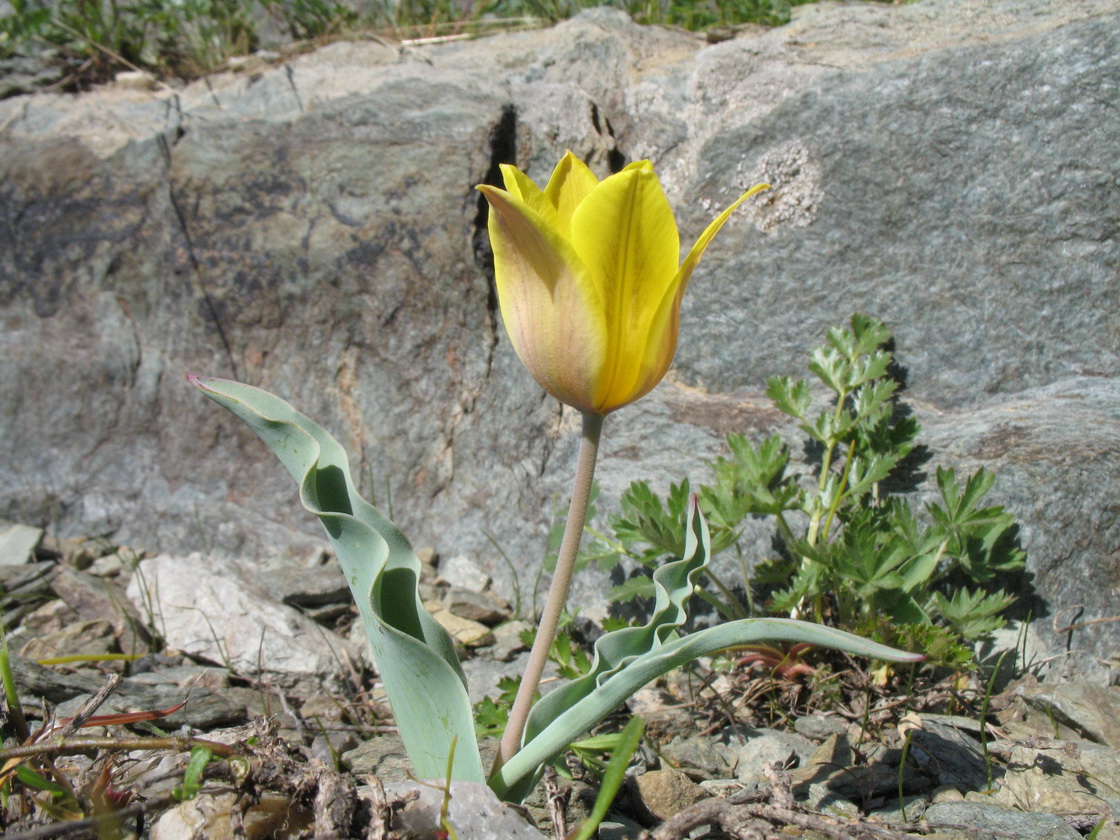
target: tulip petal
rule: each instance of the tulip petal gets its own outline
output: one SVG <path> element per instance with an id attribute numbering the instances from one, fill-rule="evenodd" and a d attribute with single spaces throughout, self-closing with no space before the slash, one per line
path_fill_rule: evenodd
<path id="1" fill-rule="evenodd" d="M 692 273 L 707 247 L 735 210 L 746 200 L 761 191 L 770 187 L 766 184 L 760 184 L 751 188 L 708 225 L 691 249 L 679 269 L 673 283 L 667 289 L 650 324 L 651 347 L 659 349 L 662 355 L 656 358 L 652 353 L 646 360 L 651 368 L 642 375 L 648 377 L 655 376 L 655 382 L 660 380 L 671 365 L 679 334 L 679 313 L 682 300 Z M 631 395 L 631 401 L 641 398 L 645 391 Z"/>
<path id="2" fill-rule="evenodd" d="M 599 413 L 607 413 L 625 404 L 627 395 L 652 388 L 656 381 L 646 384 L 641 380 L 653 360 L 662 358 L 666 349 L 650 345 L 649 327 L 676 275 L 679 256 L 679 238 L 670 206 L 649 163 L 643 160 L 602 181 L 577 208 L 573 215 L 570 239 L 599 289 L 605 312 L 608 341 L 605 364 L 595 397 Z"/>
<path id="3" fill-rule="evenodd" d="M 495 262 L 495 281 L 503 319 L 513 347 L 538 383 L 554 397 L 583 411 L 595 411 L 592 397 L 604 363 L 607 345 L 607 328 L 599 292 L 577 253 L 546 219 L 521 198 L 491 186 L 479 186 L 490 204 L 489 231 Z"/>
<path id="4" fill-rule="evenodd" d="M 554 205 L 541 189 L 525 174 L 514 166 L 507 164 L 501 164 L 500 168 L 506 189 L 509 194 L 520 199 L 542 216 L 546 223 L 553 227 L 557 227 L 559 222 Z"/>
<path id="5" fill-rule="evenodd" d="M 570 151 L 567 151 L 554 170 L 544 192 L 556 210 L 558 218 L 558 229 L 562 235 L 569 236 L 572 216 L 576 208 L 599 183 L 598 179 L 590 169 Z"/>
<path id="6" fill-rule="evenodd" d="M 691 275 L 702 255 L 714 237 L 738 207 L 749 198 L 758 193 L 769 188 L 768 184 L 762 183 L 754 186 L 747 191 L 708 225 L 692 247 L 679 269 L 680 289 L 678 294 L 683 295 Z"/>

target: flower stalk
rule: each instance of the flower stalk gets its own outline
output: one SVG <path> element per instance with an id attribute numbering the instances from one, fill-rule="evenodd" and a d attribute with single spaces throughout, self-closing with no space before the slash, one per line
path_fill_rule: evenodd
<path id="1" fill-rule="evenodd" d="M 519 686 L 500 745 L 494 770 L 499 769 L 519 750 L 528 715 L 538 689 L 568 595 L 592 491 L 595 467 L 604 415 L 583 412 L 582 417 L 582 435 L 572 495 L 564 532 L 554 572 L 527 665 Z"/>

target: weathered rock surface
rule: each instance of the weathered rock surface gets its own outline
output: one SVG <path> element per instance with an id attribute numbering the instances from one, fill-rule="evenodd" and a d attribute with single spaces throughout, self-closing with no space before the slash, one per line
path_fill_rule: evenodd
<path id="1" fill-rule="evenodd" d="M 461 840 L 542 840 L 545 836 L 511 808 L 500 801 L 485 784 L 455 781 L 450 786 L 450 796 L 447 802 L 447 820 Z M 409 802 L 394 814 L 391 829 L 418 840 L 436 840 L 445 794 L 437 785 L 408 781 L 386 785 L 385 792 L 390 799 L 404 799 L 407 795 Z"/>
<path id="2" fill-rule="evenodd" d="M 20 524 L 11 524 L 0 522 L 0 565 L 11 566 L 26 564 L 32 562 L 34 549 L 44 535 L 42 529 Z"/>
<path id="3" fill-rule="evenodd" d="M 335 432 L 413 540 L 474 557 L 508 598 L 516 575 L 528 599 L 554 496 L 567 492 L 577 427 L 517 366 L 495 309 L 476 182 L 495 179 L 497 162 L 517 162 L 539 180 L 567 146 L 601 170 L 644 156 L 656 161 L 688 239 L 743 187 L 767 178 L 775 188 L 726 227 L 695 276 L 685 306 L 676 373 L 648 399 L 610 419 L 600 470 L 604 507 L 630 479 L 677 480 L 720 451 L 726 431 L 768 432 L 778 421 L 759 391 L 767 374 L 800 372 L 805 351 L 856 308 L 886 319 L 894 329 L 911 400 L 939 463 L 998 471 L 996 497 L 1018 515 L 1042 607 L 1033 613 L 1052 653 L 1087 651 L 1057 664 L 1083 670 L 1120 641 L 1120 623 L 1104 622 L 1052 633 L 1056 613 L 1074 622 L 1114 616 L 1120 540 L 1114 477 L 1120 464 L 1120 235 L 1120 110 L 1120 3 L 1115 0 L 927 1 L 899 6 L 823 4 L 800 9 L 792 25 L 711 46 L 688 34 L 638 26 L 603 9 L 553 28 L 417 50 L 341 42 L 263 72 L 217 76 L 176 91 L 109 88 L 78 96 L 38 95 L 0 101 L 0 316 L 0 516 L 69 533 L 102 533 L 151 550 L 221 554 L 239 561 L 305 554 L 324 540 L 282 471 L 251 435 L 183 382 L 187 371 L 231 376 L 276 391 Z M 573 594 L 588 615 L 602 608 L 603 581 L 588 573 Z M 487 534 L 514 560 L 515 573 L 502 563 Z"/>
<path id="4" fill-rule="evenodd" d="M 262 679 L 280 687 L 307 695 L 321 685 L 336 691 L 348 683 L 348 663 L 358 663 L 361 653 L 356 646 L 297 611 L 274 600 L 268 588 L 268 572 L 240 567 L 231 568 L 226 561 L 196 554 L 185 557 L 162 555 L 143 562 L 129 584 L 128 596 L 139 610 L 151 616 L 153 625 L 158 628 L 168 647 L 199 658 L 226 665 L 237 674 Z"/>

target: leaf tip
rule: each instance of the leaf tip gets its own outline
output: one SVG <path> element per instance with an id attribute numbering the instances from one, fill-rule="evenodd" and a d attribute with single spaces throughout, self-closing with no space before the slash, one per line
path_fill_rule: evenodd
<path id="1" fill-rule="evenodd" d="M 227 380 L 216 377 L 203 376 L 191 373 L 185 374 L 189 383 L 205 392 L 214 392 L 218 391 L 217 384 L 224 382 L 229 382 L 232 380 Z"/>

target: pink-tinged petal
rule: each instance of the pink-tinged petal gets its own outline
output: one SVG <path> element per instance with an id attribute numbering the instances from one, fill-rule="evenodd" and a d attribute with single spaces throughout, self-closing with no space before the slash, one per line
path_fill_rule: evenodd
<path id="1" fill-rule="evenodd" d="M 676 275 L 679 256 L 679 239 L 671 208 L 650 165 L 643 160 L 602 181 L 577 208 L 572 221 L 570 241 L 588 269 L 602 296 L 608 341 L 605 364 L 594 400 L 601 414 L 625 405 L 629 394 L 654 387 L 642 381 L 654 359 L 660 358 L 663 349 L 649 346 L 649 326 Z"/>
<path id="2" fill-rule="evenodd" d="M 570 245 L 546 220 L 524 201 L 495 187 L 479 186 L 490 204 L 489 231 L 495 262 L 495 279 L 502 316 L 514 349 L 539 384 L 556 398 L 583 411 L 595 411 L 592 398 L 603 367 L 607 344 L 607 333 L 602 302 L 585 266 Z"/>
<path id="3" fill-rule="evenodd" d="M 555 168 L 544 191 L 549 200 L 556 209 L 559 232 L 566 237 L 570 234 L 571 220 L 576 208 L 595 188 L 599 184 L 599 180 L 589 168 L 570 151 L 567 151 Z"/>

